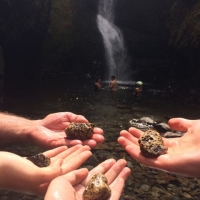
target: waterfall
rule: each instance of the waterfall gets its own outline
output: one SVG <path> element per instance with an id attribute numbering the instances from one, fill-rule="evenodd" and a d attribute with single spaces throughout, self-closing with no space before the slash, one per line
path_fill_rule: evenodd
<path id="1" fill-rule="evenodd" d="M 99 5 L 97 18 L 97 22 L 98 28 L 102 36 L 104 44 L 105 49 L 105 53 L 107 65 L 107 70 L 106 79 L 110 79 L 110 75 L 114 75 L 118 81 L 130 81 L 130 76 L 131 72 L 129 68 L 128 56 L 127 55 L 126 48 L 125 48 L 123 35 L 120 29 L 115 25 L 114 26 L 114 21 L 113 6 L 114 0 L 99 0 Z"/>

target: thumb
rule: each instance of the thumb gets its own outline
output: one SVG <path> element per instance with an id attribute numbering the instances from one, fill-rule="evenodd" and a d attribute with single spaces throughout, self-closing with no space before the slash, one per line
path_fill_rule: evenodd
<path id="1" fill-rule="evenodd" d="M 43 178 L 44 182 L 48 182 L 55 178 L 55 177 L 59 176 L 63 174 L 62 169 L 62 167 L 63 159 L 59 159 L 55 161 L 50 164 L 51 165 L 47 167 L 42 169 L 43 170 L 45 171 L 45 176 Z"/>
<path id="2" fill-rule="evenodd" d="M 88 173 L 88 169 L 86 168 L 80 168 L 82 169 L 75 170 L 71 172 L 70 172 L 63 176 L 66 180 L 70 182 L 73 186 L 78 184 L 80 183 L 87 177 Z"/>
<path id="3" fill-rule="evenodd" d="M 50 184 L 46 193 L 44 200 L 64 200 L 66 199 L 75 200 L 75 191 L 70 182 L 67 181 L 64 177 L 60 176 L 60 177 L 55 178 Z"/>
<path id="4" fill-rule="evenodd" d="M 173 118 L 171 119 L 170 119 L 168 123 L 171 128 L 175 130 L 182 131 L 187 131 L 188 129 L 188 128 L 192 126 L 193 120 L 189 120 L 184 118 Z"/>

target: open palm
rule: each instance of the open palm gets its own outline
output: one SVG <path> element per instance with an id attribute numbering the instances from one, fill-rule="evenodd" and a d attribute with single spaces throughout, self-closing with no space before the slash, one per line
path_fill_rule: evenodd
<path id="1" fill-rule="evenodd" d="M 103 134 L 103 130 L 99 128 L 95 127 L 94 129 L 94 133 L 91 139 L 83 141 L 83 142 L 79 140 L 68 140 L 66 139 L 66 135 L 64 131 L 67 126 L 72 122 L 80 122 L 78 123 L 89 122 L 86 118 L 81 115 L 77 115 L 70 112 L 57 112 L 59 113 L 54 113 L 47 116 L 43 119 L 34 121 L 33 125 L 29 128 L 29 134 L 27 134 L 28 141 L 29 141 L 39 146 L 46 148 L 52 148 L 65 145 L 69 147 L 79 144 L 87 145 L 93 148 L 99 143 L 102 143 L 104 140 Z"/>
<path id="2" fill-rule="evenodd" d="M 51 181 L 58 176 L 60 176 L 70 172 L 76 169 L 82 165 L 91 155 L 90 148 L 89 146 L 76 145 L 76 146 L 69 148 L 69 149 L 65 146 L 60 147 L 44 152 L 43 154 L 51 159 L 51 162 L 49 166 L 40 168 L 27 159 L 19 156 L 15 154 L 7 152 L 0 152 L 0 168 L 3 173 L 1 173 L 0 188 L 21 192 L 34 194 L 41 195 L 45 194 L 48 186 Z"/>
<path id="3" fill-rule="evenodd" d="M 110 186 L 111 190 L 111 196 L 109 199 L 117 200 L 120 198 L 124 185 L 125 180 L 126 180 L 130 173 L 130 169 L 126 167 L 126 161 L 122 159 L 117 161 L 117 163 L 114 159 L 110 159 L 103 162 L 89 172 L 88 171 L 87 169 L 82 169 L 71 172 L 63 176 L 59 177 L 54 180 L 53 180 L 48 189 L 47 193 L 45 197 L 45 200 L 54 200 L 56 199 L 55 194 L 54 196 L 56 190 L 57 192 L 57 196 L 59 193 L 60 200 L 68 200 L 66 199 L 75 200 L 83 200 L 82 196 L 86 186 L 88 182 L 93 175 L 97 173 L 103 173 L 107 177 L 109 186 Z"/>
<path id="4" fill-rule="evenodd" d="M 126 149 L 127 152 L 134 158 L 140 162 L 151 167 L 156 168 L 167 171 L 173 173 L 179 174 L 192 177 L 200 177 L 199 169 L 200 165 L 199 157 L 200 155 L 200 120 L 189 120 L 181 118 L 174 118 L 169 121 L 169 124 L 172 129 L 186 132 L 182 137 L 178 138 L 171 138 L 169 139 L 163 138 L 163 142 L 168 149 L 167 153 L 156 158 L 147 158 L 143 156 L 140 152 L 140 148 L 138 142 L 138 138 L 144 133 L 136 128 L 130 128 L 128 131 L 122 130 L 118 139 L 119 144 Z"/>

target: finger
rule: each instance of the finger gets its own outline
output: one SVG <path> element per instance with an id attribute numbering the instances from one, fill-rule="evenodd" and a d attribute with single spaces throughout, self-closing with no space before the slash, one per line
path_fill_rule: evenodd
<path id="1" fill-rule="evenodd" d="M 78 144 L 81 144 L 90 146 L 91 148 L 95 148 L 98 143 L 103 143 L 105 139 L 103 135 L 99 134 L 95 134 L 97 133 L 93 134 L 92 139 L 87 140 L 83 141 L 77 140 L 66 140 L 66 145 L 69 147 L 71 147 Z"/>
<path id="2" fill-rule="evenodd" d="M 66 199 L 66 195 L 70 200 L 75 200 L 75 193 L 74 189 L 70 183 L 62 176 L 55 178 L 50 184 L 49 186 L 46 194 L 44 200 L 62 200 Z"/>
<path id="3" fill-rule="evenodd" d="M 64 161 L 61 168 L 62 168 L 62 174 L 64 174 L 69 173 L 69 172 L 77 169 L 92 155 L 91 151 L 86 151 L 82 152 L 77 155 L 70 160 L 69 160 L 66 162 Z"/>
<path id="4" fill-rule="evenodd" d="M 126 138 L 124 137 L 119 137 L 118 139 L 118 143 L 124 148 L 126 148 L 126 146 L 131 145 L 139 145 L 137 141 L 136 142 L 132 142 Z"/>
<path id="5" fill-rule="evenodd" d="M 131 128 L 130 127 L 128 131 L 135 137 L 138 138 L 142 136 L 144 132 L 136 128 L 132 127 Z"/>
<path id="6" fill-rule="evenodd" d="M 74 186 L 82 182 L 84 178 L 88 175 L 88 169 L 84 168 L 76 170 L 75 170 L 64 175 L 60 176 L 58 176 L 55 180 L 54 178 L 49 187 L 49 183 L 45 183 L 40 185 L 38 189 L 37 194 L 41 196 L 45 194 L 48 187 L 48 191 L 47 194 L 49 194 L 51 193 L 49 192 L 54 192 L 56 191 L 60 195 L 65 194 L 65 197 L 59 199 L 66 199 L 66 191 L 67 193 L 67 197 L 71 200 L 71 198 L 69 198 L 70 188 L 72 189 L 72 186 Z M 52 193 L 51 196 L 49 195 L 49 198 L 54 196 Z M 71 194 L 74 194 L 74 188 L 73 191 L 72 190 Z M 44 197 L 47 199 L 46 197 L 46 196 Z"/>
<path id="7" fill-rule="evenodd" d="M 156 168 L 160 168 L 164 169 L 168 168 L 168 164 L 167 164 L 170 160 L 169 155 L 167 154 L 160 155 L 159 157 L 155 158 L 147 158 L 143 156 L 142 155 L 140 151 L 140 147 L 136 145 L 129 145 L 126 147 L 126 151 L 130 154 L 131 157 L 135 159 L 141 163 L 150 167 Z"/>
<path id="8" fill-rule="evenodd" d="M 51 158 L 61 153 L 62 152 L 67 150 L 68 148 L 65 146 L 60 146 L 62 147 L 58 147 L 54 149 L 50 150 L 47 151 L 43 153 L 44 155 L 50 158 Z"/>
<path id="9" fill-rule="evenodd" d="M 127 167 L 124 167 L 113 182 L 110 184 L 110 187 L 114 189 L 116 188 L 117 190 L 118 184 L 119 183 L 117 183 L 119 179 L 123 179 L 124 181 L 128 178 L 131 173 L 131 169 Z"/>
<path id="10" fill-rule="evenodd" d="M 45 193 L 45 197 L 44 200 L 65 200 L 67 195 L 67 199 L 74 200 L 76 200 L 75 190 L 74 189 L 70 183 L 66 181 L 63 180 L 63 181 L 60 180 L 56 185 L 56 183 L 49 186 L 49 187 L 46 194 Z"/>
<path id="11" fill-rule="evenodd" d="M 97 134 L 93 134 L 92 139 L 83 141 L 83 145 L 87 145 L 91 147 L 91 148 L 95 148 L 98 143 L 103 143 L 105 139 L 103 135 Z"/>
<path id="12" fill-rule="evenodd" d="M 99 142 L 103 142 L 104 140 L 104 136 L 100 134 L 93 134 L 92 139 L 98 142 L 99 144 Z"/>
<path id="13" fill-rule="evenodd" d="M 126 165 L 127 164 L 126 160 L 122 159 L 121 159 L 117 161 L 105 174 L 108 180 L 108 184 L 112 183 L 116 178 L 122 170 Z"/>
<path id="14" fill-rule="evenodd" d="M 67 141 L 66 136 L 66 135 L 62 137 L 64 138 L 56 138 L 56 140 L 50 141 L 46 145 L 47 148 L 53 148 L 63 146 L 71 147 L 77 145 L 82 144 L 82 141 L 78 140 L 68 140 Z M 44 148 L 44 145 L 43 146 Z"/>
<path id="15" fill-rule="evenodd" d="M 193 120 L 189 120 L 182 118 L 173 118 L 171 119 L 170 119 L 168 123 L 171 128 L 175 130 L 182 131 L 187 131 L 188 129 L 188 128 L 192 126 Z"/>
<path id="16" fill-rule="evenodd" d="M 81 115 L 77 115 L 73 113 L 69 112 L 66 112 L 66 117 L 69 122 L 76 122 L 83 123 L 87 123 L 88 121 L 85 117 Z"/>
<path id="17" fill-rule="evenodd" d="M 97 146 L 97 142 L 94 140 L 85 140 L 83 143 L 83 145 L 87 145 L 91 147 L 91 148 L 95 148 Z"/>
<path id="18" fill-rule="evenodd" d="M 103 133 L 104 133 L 102 129 L 97 127 L 93 127 L 95 128 L 93 130 L 94 134 L 99 134 L 103 135 Z"/>
<path id="19" fill-rule="evenodd" d="M 66 140 L 66 137 L 65 139 L 65 143 L 68 147 L 72 147 L 76 145 L 80 145 L 84 143 L 80 140 Z"/>
<path id="20" fill-rule="evenodd" d="M 90 171 L 87 177 L 83 182 L 84 183 L 82 183 L 85 187 L 86 185 L 91 178 L 94 174 L 101 173 L 103 174 L 107 172 L 116 162 L 114 159 L 109 159 L 101 163 Z"/>
<path id="21" fill-rule="evenodd" d="M 72 184 L 72 186 L 76 185 L 82 182 L 84 178 L 85 179 L 87 177 L 88 173 L 88 169 L 86 168 L 80 168 L 82 169 L 75 170 L 66 174 L 67 175 L 63 175 L 64 178 Z"/>
<path id="22" fill-rule="evenodd" d="M 134 136 L 130 133 L 127 131 L 123 131 L 119 133 L 121 134 L 120 135 L 125 138 L 130 142 L 133 143 L 138 144 L 138 138 Z"/>
<path id="23" fill-rule="evenodd" d="M 124 184 L 125 181 L 121 178 L 119 178 L 119 180 L 118 178 L 116 182 L 117 186 L 118 187 L 111 188 L 111 198 L 110 196 L 109 200 L 119 200 L 121 196 L 123 190 Z"/>
<path id="24" fill-rule="evenodd" d="M 117 177 L 110 185 L 111 191 L 112 191 L 111 195 L 110 200 L 115 200 L 120 199 L 124 186 L 126 180 L 129 176 L 131 172 L 131 170 L 127 167 L 123 168 L 122 170 Z"/>
<path id="25" fill-rule="evenodd" d="M 82 145 L 76 145 L 72 147 L 63 151 L 53 157 L 57 159 L 59 158 L 64 159 L 69 156 L 74 155 L 72 154 L 83 147 Z"/>
<path id="26" fill-rule="evenodd" d="M 81 153 L 85 151 L 89 151 L 90 149 L 90 147 L 86 145 L 87 146 L 84 146 L 77 145 L 75 146 L 70 148 L 69 150 L 73 149 L 73 150 L 69 152 L 68 150 L 65 155 L 65 152 L 61 153 L 63 154 L 62 157 L 64 160 L 64 162 L 67 162 L 74 158 Z M 78 148 L 76 147 L 78 146 Z"/>

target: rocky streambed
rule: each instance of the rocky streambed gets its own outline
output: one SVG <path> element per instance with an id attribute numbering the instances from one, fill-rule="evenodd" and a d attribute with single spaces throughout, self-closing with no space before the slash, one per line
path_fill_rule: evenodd
<path id="1" fill-rule="evenodd" d="M 126 182 L 123 193 L 120 200 L 154 200 L 158 199 L 167 200 L 200 199 L 200 179 L 183 177 L 171 174 L 144 166 L 130 157 L 122 147 L 116 142 L 120 131 L 135 125 L 135 122 L 142 117 L 151 117 L 157 122 L 167 122 L 163 116 L 182 117 L 190 119 L 196 119 L 200 118 L 199 109 L 183 105 L 179 101 L 175 101 L 168 99 L 163 99 L 148 95 L 144 92 L 144 98 L 140 104 L 136 103 L 133 98 L 131 89 L 126 89 L 120 88 L 115 96 L 105 89 L 98 93 L 93 93 L 93 86 L 84 85 L 75 87 L 74 82 L 71 87 L 59 87 L 53 83 L 49 91 L 49 83 L 42 84 L 28 92 L 30 90 L 24 90 L 20 88 L 6 96 L 6 103 L 3 110 L 33 119 L 41 119 L 50 113 L 55 112 L 68 111 L 85 116 L 88 120 L 104 130 L 105 142 L 92 149 L 93 155 L 81 166 L 91 169 L 103 161 L 109 158 L 113 158 L 117 160 L 123 158 L 127 160 L 127 164 L 131 169 L 131 174 Z M 14 144 L 4 145 L 0 144 L 0 151 L 7 151 L 15 153 L 21 156 L 28 156 L 43 152 L 46 150 L 27 144 Z M 0 190 L 0 200 L 41 200 L 42 198 L 36 196 L 18 193 L 4 190 Z M 173 136 L 174 132 L 170 132 L 169 138 Z M 142 129 L 147 124 L 141 123 Z M 157 128 L 161 128 L 160 124 L 156 124 Z M 38 99 L 35 98 L 35 94 L 38 94 Z M 176 137 L 180 136 L 176 131 Z"/>
<path id="2" fill-rule="evenodd" d="M 120 200 L 131 200 L 156 199 L 171 200 L 194 199 L 199 199 L 200 195 L 200 179 L 194 178 L 190 178 L 179 176 L 154 169 L 145 166 L 139 163 L 130 157 L 126 152 L 118 143 L 114 142 L 106 142 L 102 144 L 99 144 L 96 148 L 92 150 L 93 155 L 81 166 L 91 169 L 106 159 L 113 158 L 117 160 L 123 158 L 127 160 L 127 164 L 130 169 L 131 167 L 131 174 L 126 182 L 123 193 Z M 7 146 L 0 146 L 0 150 L 9 151 L 24 156 L 31 155 L 43 151 L 45 151 L 37 147 L 21 144 L 15 144 Z M 41 200 L 42 198 L 33 195 L 29 195 L 5 190 L 0 190 L 0 200 L 14 200 L 18 199 L 31 200 Z"/>

